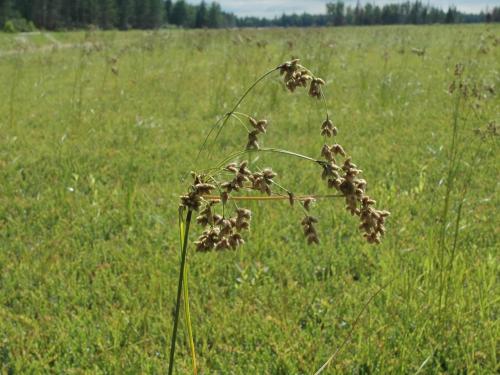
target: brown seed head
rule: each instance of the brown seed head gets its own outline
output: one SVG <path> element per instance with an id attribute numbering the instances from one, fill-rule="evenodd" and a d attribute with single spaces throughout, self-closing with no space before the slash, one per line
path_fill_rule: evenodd
<path id="1" fill-rule="evenodd" d="M 341 155 L 344 157 L 346 156 L 346 154 L 343 148 L 340 144 L 335 144 L 331 147 L 331 151 L 336 155 L 340 154 Z"/>
<path id="2" fill-rule="evenodd" d="M 251 150 L 251 149 L 258 150 L 259 148 L 258 140 L 257 136 L 259 132 L 258 130 L 253 130 L 255 131 L 251 131 L 248 135 L 248 141 L 246 147 L 246 149 Z"/>
<path id="3" fill-rule="evenodd" d="M 303 202 L 303 205 L 306 211 L 309 211 L 311 206 L 315 201 L 315 199 L 311 197 L 307 197 Z"/>
<path id="4" fill-rule="evenodd" d="M 210 193 L 215 187 L 214 185 L 205 183 L 199 183 L 194 186 L 196 194 L 203 195 L 210 194 Z"/>
<path id="5" fill-rule="evenodd" d="M 321 98 L 321 85 L 325 85 L 325 81 L 320 78 L 315 78 L 311 80 L 309 91 L 309 95 L 312 97 L 315 97 L 319 99 Z"/>
<path id="6" fill-rule="evenodd" d="M 238 171 L 237 164 L 235 163 L 231 163 L 225 167 L 225 171 L 226 170 L 233 173 L 237 173 Z"/>
<path id="7" fill-rule="evenodd" d="M 314 244 L 314 243 L 318 244 L 320 242 L 319 241 L 316 229 L 315 230 L 314 224 L 318 222 L 318 220 L 317 219 L 313 217 L 308 215 L 302 220 L 301 224 L 303 228 L 304 234 L 307 240 L 308 244 Z"/>
<path id="8" fill-rule="evenodd" d="M 336 129 L 333 125 L 333 123 L 330 119 L 326 119 L 323 123 L 321 127 L 321 135 L 328 137 L 332 137 L 332 136 L 336 135 Z M 334 131 L 335 128 L 335 133 Z"/>

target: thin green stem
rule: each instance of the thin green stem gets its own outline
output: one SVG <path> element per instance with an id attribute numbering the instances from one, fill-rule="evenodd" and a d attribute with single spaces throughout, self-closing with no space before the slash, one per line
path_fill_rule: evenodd
<path id="1" fill-rule="evenodd" d="M 242 125 L 248 133 L 249 132 L 250 132 L 249 128 L 245 125 L 243 121 L 234 113 L 232 113 L 231 116 L 237 120 L 238 120 L 238 122 L 242 124 Z"/>
<path id="2" fill-rule="evenodd" d="M 227 113 L 225 114 L 217 120 L 217 121 L 212 127 L 207 135 L 204 140 L 198 151 L 197 155 L 195 159 L 195 165 L 199 159 L 200 156 L 203 151 L 204 150 L 209 138 L 214 130 L 215 130 L 222 120 L 223 121 L 227 121 L 229 114 Z"/>
<path id="3" fill-rule="evenodd" d="M 264 79 L 275 71 L 279 69 L 279 67 L 276 67 L 269 71 L 264 74 L 255 81 L 245 92 L 240 98 L 237 102 L 234 107 L 229 113 L 233 113 L 239 106 L 243 101 L 245 98 L 260 81 L 264 80 Z"/>
<path id="4" fill-rule="evenodd" d="M 462 215 L 462 210 L 465 199 L 467 189 L 466 187 L 464 193 L 459 203 L 456 216 L 454 229 L 453 240 L 453 244 L 451 249 L 451 253 L 448 266 L 446 271 L 447 277 L 446 284 L 444 290 L 444 308 L 448 307 L 448 290 L 450 286 L 451 280 L 451 274 L 456 255 L 457 245 L 458 247 L 459 228 Z"/>
<path id="5" fill-rule="evenodd" d="M 187 328 L 189 343 L 191 357 L 192 361 L 193 371 L 194 375 L 197 375 L 197 365 L 193 334 L 189 302 L 188 276 L 188 261 L 185 264 L 184 276 L 183 281 L 183 297 L 184 305 L 185 323 Z"/>
<path id="6" fill-rule="evenodd" d="M 262 148 L 255 150 L 242 150 L 232 154 L 220 162 L 216 168 L 217 169 L 221 168 L 228 162 L 232 159 L 245 154 L 252 152 L 268 152 L 282 154 L 292 156 L 320 164 L 324 163 L 320 160 L 315 159 L 311 157 L 294 152 L 286 150 L 275 148 Z"/>
<path id="7" fill-rule="evenodd" d="M 321 88 L 320 90 L 321 98 L 324 105 L 325 113 L 326 113 L 326 117 L 327 121 L 329 119 L 329 115 L 328 108 L 325 95 L 323 90 Z"/>
<path id="8" fill-rule="evenodd" d="M 178 283 L 177 296 L 175 311 L 174 316 L 174 322 L 172 335 L 170 349 L 170 354 L 168 375 L 173 375 L 175 348 L 179 316 L 181 299 L 182 287 L 183 283 L 186 259 L 187 253 L 188 237 L 192 214 L 192 210 L 188 210 L 186 218 L 185 225 L 186 226 L 182 225 L 182 211 L 179 212 L 179 224 L 181 236 L 181 260 Z M 182 238 L 182 232 L 184 232 L 184 236 Z"/>
<path id="9" fill-rule="evenodd" d="M 289 196 L 283 195 L 274 195 L 270 196 L 229 196 L 228 200 L 231 201 L 274 201 L 289 200 Z M 302 201 L 310 199 L 320 199 L 341 198 L 345 196 L 341 194 L 326 194 L 322 195 L 310 194 L 308 195 L 300 195 L 294 196 L 294 201 Z M 204 195 L 203 198 L 210 201 L 217 202 L 221 201 L 221 197 L 216 195 Z"/>
<path id="10" fill-rule="evenodd" d="M 250 118 L 251 116 L 247 114 L 241 112 L 233 111 L 232 113 L 234 114 L 243 116 L 247 118 Z"/>
<path id="11" fill-rule="evenodd" d="M 439 241 L 439 304 L 438 308 L 440 320 L 442 319 L 443 299 L 445 284 L 446 273 L 445 266 L 445 252 L 447 252 L 446 239 L 447 223 L 450 207 L 451 197 L 454 186 L 454 182 L 457 170 L 456 164 L 456 160 L 458 152 L 457 140 L 458 136 L 460 100 L 460 95 L 457 95 L 453 116 L 453 125 L 451 145 L 449 155 L 449 161 L 448 172 L 446 182 L 446 189 L 443 210 L 441 216 L 441 231 Z"/>
<path id="12" fill-rule="evenodd" d="M 197 162 L 201 154 L 205 148 L 208 140 L 214 131 L 218 128 L 217 132 L 215 136 L 214 141 L 217 139 L 225 125 L 230 117 L 237 109 L 250 92 L 255 88 L 257 84 L 258 84 L 268 76 L 280 68 L 276 67 L 269 71 L 264 74 L 255 81 L 244 93 L 238 100 L 232 110 L 227 113 L 218 120 L 216 124 L 212 127 L 207 135 L 204 140 L 201 146 L 195 159 L 195 162 Z"/>
<path id="13" fill-rule="evenodd" d="M 361 317 L 372 302 L 375 298 L 378 295 L 385 289 L 394 281 L 395 277 L 388 282 L 377 290 L 367 301 L 362 308 L 358 314 L 352 325 L 352 327 L 345 339 L 337 349 L 320 368 L 316 371 L 314 375 L 318 375 L 325 370 L 349 342 L 351 341 L 353 333 Z"/>
<path id="14" fill-rule="evenodd" d="M 452 275 L 452 271 L 455 259 L 457 254 L 458 242 L 459 233 L 463 207 L 465 203 L 470 184 L 474 179 L 472 178 L 466 178 L 463 185 L 462 190 L 462 194 L 458 205 L 454 228 L 453 241 L 451 249 L 451 253 L 448 265 L 447 272 L 446 290 L 444 292 L 444 306 L 448 306 L 448 291 L 451 280 Z M 483 146 L 483 142 L 480 142 L 476 149 L 476 151 L 469 166 L 469 176 L 473 177 L 473 172 L 476 170 L 470 166 L 478 165 L 480 161 L 480 157 Z"/>

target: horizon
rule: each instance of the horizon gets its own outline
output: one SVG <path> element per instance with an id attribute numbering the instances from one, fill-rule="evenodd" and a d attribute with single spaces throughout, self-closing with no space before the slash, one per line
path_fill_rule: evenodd
<path id="1" fill-rule="evenodd" d="M 239 17 L 251 17 L 272 18 L 286 14 L 300 14 L 304 13 L 315 14 L 326 14 L 326 4 L 335 1 L 323 0 L 217 0 L 224 11 L 232 13 Z M 469 0 L 458 0 L 454 1 L 446 0 L 425 0 L 421 3 L 443 9 L 448 9 L 449 6 L 455 6 L 457 10 L 466 13 L 473 13 L 477 14 L 493 7 L 500 5 L 498 0 L 483 0 L 479 1 Z M 386 4 L 396 4 L 406 2 L 403 0 L 373 0 L 369 1 L 361 0 L 358 2 L 363 5 L 367 3 L 382 6 Z M 343 0 L 346 6 L 355 6 L 358 0 Z M 191 4 L 199 4 L 202 0 L 187 0 Z M 207 3 L 212 2 L 208 0 Z"/>

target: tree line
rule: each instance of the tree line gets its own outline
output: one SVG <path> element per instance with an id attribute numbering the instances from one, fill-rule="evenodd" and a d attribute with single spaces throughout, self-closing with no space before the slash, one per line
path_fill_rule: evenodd
<path id="1" fill-rule="evenodd" d="M 208 3 L 204 1 L 197 5 L 188 4 L 185 0 L 65 0 L 0 0 L 0 27 L 9 21 L 19 24 L 23 24 L 32 22 L 36 28 L 51 30 L 73 29 L 84 28 L 91 25 L 104 29 L 152 29 L 170 25 L 189 28 L 208 28 L 231 27 L 236 26 L 236 17 L 232 14 L 224 12 L 216 2 Z"/>
<path id="2" fill-rule="evenodd" d="M 446 10 L 425 4 L 421 1 L 394 3 L 381 6 L 368 3 L 362 5 L 358 2 L 355 6 L 347 5 L 342 1 L 326 3 L 326 14 L 320 15 L 312 15 L 307 13 L 287 15 L 270 19 L 251 17 L 238 18 L 238 27 L 268 27 L 273 26 L 286 27 L 297 26 L 301 27 L 318 26 L 368 25 L 416 24 L 458 23 L 500 22 L 500 7 L 495 7 L 488 11 L 475 14 L 460 12 L 454 7 L 450 7 Z"/>
<path id="3" fill-rule="evenodd" d="M 489 11 L 476 14 L 462 13 L 452 6 L 445 10 L 424 4 L 420 1 L 398 3 L 380 6 L 369 3 L 364 5 L 346 6 L 343 0 L 326 4 L 326 13 L 321 15 L 301 14 L 284 15 L 270 19 L 253 17 L 238 17 L 222 10 L 220 5 L 215 2 L 209 3 L 203 1 L 197 5 L 192 5 L 183 0 L 9 0 L 0 0 L 0 27 L 13 29 L 36 28 L 54 30 L 86 28 L 91 25 L 104 29 L 152 29 L 170 25 L 188 28 L 255 27 L 325 26 L 394 24 L 417 24 L 475 22 L 500 22 L 500 7 L 495 7 Z"/>
<path id="4" fill-rule="evenodd" d="M 355 7 L 349 6 L 346 7 L 343 1 L 338 1 L 335 3 L 327 3 L 327 12 L 335 25 L 342 25 L 347 24 L 351 25 L 396 24 L 422 24 L 445 23 L 467 23 L 500 21 L 500 7 L 493 8 L 492 12 L 484 13 L 472 14 L 460 12 L 454 6 L 450 6 L 446 11 L 443 9 L 424 4 L 420 1 L 409 2 L 409 1 L 398 4 L 387 4 L 382 6 L 374 5 L 367 3 L 362 7 L 358 2 Z M 493 15 L 496 19 L 491 19 Z"/>

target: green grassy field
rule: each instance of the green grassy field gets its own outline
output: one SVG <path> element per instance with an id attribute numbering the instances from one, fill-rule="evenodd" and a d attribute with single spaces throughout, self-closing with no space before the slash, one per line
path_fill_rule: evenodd
<path id="1" fill-rule="evenodd" d="M 343 201 L 322 201 L 312 210 L 319 219 L 320 246 L 307 247 L 300 228 L 301 213 L 284 202 L 250 204 L 254 216 L 246 245 L 234 252 L 197 253 L 189 250 L 190 304 L 199 372 L 205 374 L 313 374 L 353 334 L 325 373 L 352 374 L 492 374 L 499 371 L 499 212 L 498 185 L 500 158 L 497 136 L 479 137 L 473 130 L 500 121 L 500 26 L 471 26 L 387 27 L 310 29 L 68 33 L 27 36 L 22 44 L 11 35 L 0 34 L 0 365 L 2 373 L 129 374 L 166 372 L 179 265 L 178 203 L 189 182 L 182 179 L 186 172 L 210 165 L 206 158 L 193 165 L 197 150 L 211 126 L 260 74 L 295 56 L 326 81 L 326 98 L 342 144 L 362 169 L 379 206 L 392 212 L 382 244 L 374 247 L 362 239 L 357 220 L 345 211 Z M 242 110 L 270 120 L 264 145 L 285 148 L 318 158 L 322 143 L 318 129 L 323 119 L 322 106 L 303 91 L 291 94 L 285 90 L 278 75 L 273 75 L 243 103 Z M 328 192 L 317 171 L 284 157 L 261 155 L 259 165 L 271 165 L 284 183 L 298 193 Z M 212 161 L 245 142 L 245 132 L 231 123 L 212 149 Z M 181 322 L 176 357 L 176 374 L 192 373 L 185 327 Z M 447 90 L 452 80 L 461 80 L 469 96 Z M 387 284 L 366 309 L 355 326 L 354 321 L 370 297 Z M 453 73 L 458 62 L 464 66 L 463 77 L 457 79 Z M 423 57 L 412 52 L 412 48 L 425 50 Z M 194 226 L 191 239 L 202 231 Z"/>

